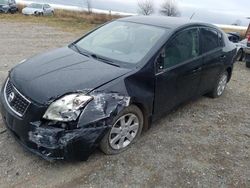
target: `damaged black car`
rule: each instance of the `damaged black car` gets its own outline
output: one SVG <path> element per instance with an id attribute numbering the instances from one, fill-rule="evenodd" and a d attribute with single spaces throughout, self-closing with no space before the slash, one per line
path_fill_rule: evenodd
<path id="1" fill-rule="evenodd" d="M 147 17 L 139 16 L 123 18 L 110 22 L 92 31 L 68 46 L 39 55 L 23 61 L 11 70 L 4 84 L 1 94 L 1 113 L 6 126 L 19 142 L 29 150 L 49 160 L 58 159 L 75 159 L 86 160 L 93 151 L 98 147 L 106 154 L 117 154 L 125 150 L 139 138 L 143 130 L 147 130 L 153 122 L 168 113 L 181 104 L 196 97 L 208 94 L 213 97 L 221 97 L 231 77 L 236 50 L 234 45 L 230 43 L 225 33 L 213 25 L 175 18 L 159 17 Z"/>

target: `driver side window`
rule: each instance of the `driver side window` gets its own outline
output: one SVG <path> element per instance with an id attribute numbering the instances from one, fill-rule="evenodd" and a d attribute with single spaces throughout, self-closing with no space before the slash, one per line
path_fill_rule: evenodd
<path id="1" fill-rule="evenodd" d="M 199 36 L 198 29 L 194 28 L 186 30 L 185 30 L 176 35 L 171 41 L 165 48 L 163 51 L 164 65 L 163 64 L 164 69 L 173 67 L 184 62 L 192 59 L 198 56 L 199 56 Z"/>

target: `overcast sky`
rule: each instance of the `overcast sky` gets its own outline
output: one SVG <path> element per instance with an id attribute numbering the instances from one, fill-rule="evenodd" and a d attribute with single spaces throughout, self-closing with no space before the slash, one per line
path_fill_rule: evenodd
<path id="1" fill-rule="evenodd" d="M 220 24 L 231 24 L 237 20 L 241 20 L 241 25 L 248 25 L 249 21 L 245 18 L 250 16 L 250 0 L 176 0 L 180 10 L 183 17 L 189 17 L 195 12 L 194 19 Z M 93 0 L 93 4 L 99 8 L 105 7 L 106 10 L 110 7 L 123 11 L 132 12 L 137 12 L 137 0 Z M 154 3 L 156 8 L 158 8 L 162 2 L 162 0 L 152 0 Z"/>
<path id="2" fill-rule="evenodd" d="M 247 20 L 246 17 L 250 17 L 250 0 L 176 0 L 178 4 L 180 10 L 183 17 L 189 17 L 195 12 L 194 19 L 208 22 L 218 24 L 232 24 L 237 20 L 241 20 L 241 25 L 247 26 L 250 20 Z M 137 6 L 137 0 L 92 0 L 94 9 L 95 8 L 109 10 L 119 11 L 132 13 L 136 13 L 138 9 Z M 37 1 L 53 3 L 60 4 L 65 4 L 72 5 L 83 6 L 85 0 L 35 0 Z M 163 0 L 151 0 L 154 2 L 156 9 L 159 7 Z"/>

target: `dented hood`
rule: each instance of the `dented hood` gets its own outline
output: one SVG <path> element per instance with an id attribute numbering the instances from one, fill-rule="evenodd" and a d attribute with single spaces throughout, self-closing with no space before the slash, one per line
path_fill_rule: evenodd
<path id="1" fill-rule="evenodd" d="M 34 57 L 28 60 L 24 63 L 20 64 L 13 68 L 10 74 L 10 80 L 21 93 L 32 100 L 41 104 L 46 104 L 50 100 L 62 95 L 80 90 L 85 91 L 86 93 L 127 73 L 131 70 L 129 69 L 121 68 L 91 59 L 76 52 L 67 47 L 65 47 L 40 55 Z"/>

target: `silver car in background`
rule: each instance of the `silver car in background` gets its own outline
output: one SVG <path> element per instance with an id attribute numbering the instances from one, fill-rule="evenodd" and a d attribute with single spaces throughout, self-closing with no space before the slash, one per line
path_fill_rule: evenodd
<path id="1" fill-rule="evenodd" d="M 30 4 L 22 10 L 22 13 L 25 15 L 34 15 L 38 16 L 47 15 L 53 15 L 54 13 L 54 9 L 48 4 L 30 3 L 32 4 Z"/>
<path id="2" fill-rule="evenodd" d="M 236 42 L 237 52 L 238 52 L 237 55 L 237 60 L 240 61 L 245 61 L 246 51 L 249 51 L 250 48 L 247 46 L 247 39 L 244 39 L 242 40 L 237 43 Z"/>
<path id="3" fill-rule="evenodd" d="M 242 40 L 241 41 L 241 37 L 240 34 L 236 33 L 234 33 L 230 32 L 232 33 L 227 33 L 228 39 L 235 44 L 237 48 L 237 52 L 236 59 L 238 61 L 243 61 L 243 62 L 247 60 L 248 58 L 248 62 L 250 58 L 248 57 L 250 53 L 250 46 L 248 46 L 248 40 L 250 39 L 246 38 Z"/>

